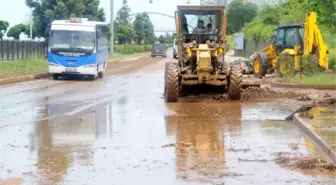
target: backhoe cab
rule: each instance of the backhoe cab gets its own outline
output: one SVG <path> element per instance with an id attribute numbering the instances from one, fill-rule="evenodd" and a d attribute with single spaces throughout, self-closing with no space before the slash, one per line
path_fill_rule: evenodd
<path id="1" fill-rule="evenodd" d="M 225 6 L 178 6 L 175 14 L 176 38 L 178 45 L 178 62 L 167 62 L 165 65 L 165 92 L 164 94 L 166 102 L 174 102 L 178 101 L 178 98 L 183 86 L 188 86 L 202 84 L 227 87 L 228 89 L 228 97 L 235 100 L 240 98 L 242 79 L 242 70 L 240 65 L 233 65 L 224 60 L 226 44 L 226 25 Z"/>
<path id="2" fill-rule="evenodd" d="M 273 39 L 273 43 L 267 46 L 260 51 L 254 53 L 251 57 L 253 64 L 253 72 L 256 77 L 260 77 L 264 76 L 268 73 L 273 73 L 276 69 L 281 77 L 291 72 L 300 71 L 302 68 L 301 59 L 303 55 L 307 55 L 311 54 L 316 56 L 316 65 L 325 70 L 329 69 L 328 68 L 328 48 L 324 41 L 321 33 L 316 23 L 316 18 L 317 16 L 315 12 L 311 12 L 307 14 L 305 23 L 301 24 L 281 25 L 275 31 L 275 35 L 271 38 Z"/>

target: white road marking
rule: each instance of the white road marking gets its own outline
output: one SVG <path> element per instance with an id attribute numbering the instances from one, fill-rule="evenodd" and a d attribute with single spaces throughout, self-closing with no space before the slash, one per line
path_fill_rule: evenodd
<path id="1" fill-rule="evenodd" d="M 82 106 L 72 111 L 65 114 L 65 115 L 70 116 L 72 116 L 81 112 L 85 111 L 85 110 L 93 107 L 97 105 L 101 104 L 105 102 L 110 101 L 114 98 L 112 97 L 108 96 L 110 97 L 104 98 L 102 99 L 93 103 L 85 105 L 86 106 Z M 115 93 L 110 94 L 112 95 Z"/>

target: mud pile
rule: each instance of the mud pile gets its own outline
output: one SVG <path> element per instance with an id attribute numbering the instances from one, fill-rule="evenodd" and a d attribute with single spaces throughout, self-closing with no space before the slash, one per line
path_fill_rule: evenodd
<path id="1" fill-rule="evenodd" d="M 249 87 L 242 90 L 241 99 L 242 100 L 258 100 L 263 99 L 282 98 L 297 98 L 301 95 L 294 92 L 282 92 L 274 91 L 267 87 L 263 88 L 259 87 Z M 228 99 L 227 94 L 215 94 L 214 96 L 213 94 L 213 99 L 218 100 L 224 100 Z"/>
<path id="2" fill-rule="evenodd" d="M 276 164 L 280 165 L 280 166 L 288 168 L 292 170 L 298 170 L 296 169 L 303 170 L 310 170 L 315 169 L 321 171 L 321 170 L 325 170 L 331 172 L 336 172 L 336 164 L 315 158 L 310 157 L 298 156 L 290 154 L 282 153 L 278 153 L 276 158 L 275 160 Z"/>
<path id="3" fill-rule="evenodd" d="M 327 113 L 333 113 L 333 111 L 329 109 L 335 109 L 336 107 L 336 99 L 334 98 L 326 98 L 328 99 L 323 99 L 315 101 L 308 105 L 312 108 L 310 108 L 307 110 L 300 112 L 300 117 L 305 118 L 313 119 L 314 117 L 319 116 L 322 112 Z"/>

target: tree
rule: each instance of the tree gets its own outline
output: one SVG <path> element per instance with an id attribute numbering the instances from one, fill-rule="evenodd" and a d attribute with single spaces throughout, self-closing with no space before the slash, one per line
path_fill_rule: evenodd
<path id="1" fill-rule="evenodd" d="M 227 11 L 227 29 L 229 34 L 231 34 L 240 31 L 242 27 L 243 28 L 245 24 L 249 22 L 256 16 L 257 16 L 257 5 L 248 1 L 240 0 L 234 0 L 229 3 Z"/>
<path id="2" fill-rule="evenodd" d="M 133 28 L 135 33 L 134 35 L 134 39 L 137 44 L 140 44 L 142 40 L 144 40 L 145 35 L 144 33 L 144 29 L 143 18 L 141 14 L 137 14 L 133 23 Z"/>
<path id="3" fill-rule="evenodd" d="M 163 44 L 166 43 L 166 38 L 162 35 L 161 34 L 158 38 L 158 41 Z"/>
<path id="4" fill-rule="evenodd" d="M 131 11 L 129 7 L 128 8 L 127 0 L 123 0 L 123 4 L 122 8 L 118 10 L 115 22 L 114 23 L 114 28 L 116 39 L 117 39 L 119 44 L 124 44 L 128 42 L 130 42 L 133 37 L 133 29 L 131 24 L 130 11 Z"/>
<path id="5" fill-rule="evenodd" d="M 130 24 L 131 20 L 130 15 L 131 10 L 128 5 L 127 0 L 123 0 L 123 5 L 121 9 L 119 9 L 118 13 L 117 11 L 116 21 L 120 24 L 127 25 L 125 24 Z"/>
<path id="6" fill-rule="evenodd" d="M 9 26 L 9 23 L 6 21 L 0 20 L 0 39 L 2 39 Z"/>
<path id="7" fill-rule="evenodd" d="M 33 8 L 33 14 L 34 28 L 36 31 L 37 36 L 45 36 L 45 30 L 50 23 L 54 20 L 64 19 L 68 19 L 71 17 L 85 17 L 90 20 L 105 21 L 105 14 L 103 9 L 99 9 L 99 0 L 42 0 L 44 1 L 36 0 L 26 0 L 27 7 Z"/>
<path id="8" fill-rule="evenodd" d="M 317 12 L 318 18 L 318 23 L 319 25 L 323 25 L 323 27 L 326 27 L 329 31 L 334 32 L 336 31 L 336 21 L 335 23 L 336 15 L 336 5 L 335 1 L 331 0 L 324 0 L 322 4 L 320 0 L 289 0 L 279 5 L 279 10 L 281 7 L 282 13 L 281 20 L 281 24 L 298 23 L 302 23 L 305 21 L 304 18 L 306 14 L 307 13 L 313 11 Z"/>
<path id="9" fill-rule="evenodd" d="M 155 42 L 156 38 L 155 34 L 154 33 L 154 27 L 147 13 L 144 13 L 137 15 L 133 23 L 133 27 L 135 34 L 134 40 L 139 44 L 143 41 L 147 44 L 151 44 Z"/>
<path id="10" fill-rule="evenodd" d="M 283 10 L 279 9 L 278 5 L 267 5 L 263 6 L 259 13 L 251 22 L 247 23 L 243 29 L 244 34 L 247 39 L 250 39 L 254 41 L 256 46 L 260 41 L 264 40 L 268 40 L 271 38 L 272 32 L 281 21 L 281 17 L 282 11 Z"/>
<path id="11" fill-rule="evenodd" d="M 143 13 L 144 27 L 145 36 L 145 40 L 144 40 L 146 44 L 151 44 L 155 42 L 156 41 L 156 37 L 154 33 L 154 27 L 147 13 Z"/>
<path id="12" fill-rule="evenodd" d="M 134 35 L 133 33 L 133 29 L 131 24 L 129 24 L 123 25 L 115 21 L 114 23 L 114 27 L 115 39 L 119 41 L 117 42 L 120 44 L 126 44 L 127 42 L 131 42 L 132 39 Z"/>
<path id="13" fill-rule="evenodd" d="M 26 28 L 27 26 L 23 24 L 18 24 L 10 28 L 8 32 L 7 33 L 7 37 L 13 37 L 13 38 L 18 40 L 20 38 L 20 34 L 24 32 L 26 32 Z"/>

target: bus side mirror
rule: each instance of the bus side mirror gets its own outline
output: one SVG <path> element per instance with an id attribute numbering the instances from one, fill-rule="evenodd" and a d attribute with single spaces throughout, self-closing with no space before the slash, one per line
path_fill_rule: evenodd
<path id="1" fill-rule="evenodd" d="M 177 34 L 175 33 L 173 33 L 172 36 L 174 38 L 176 38 Z"/>

